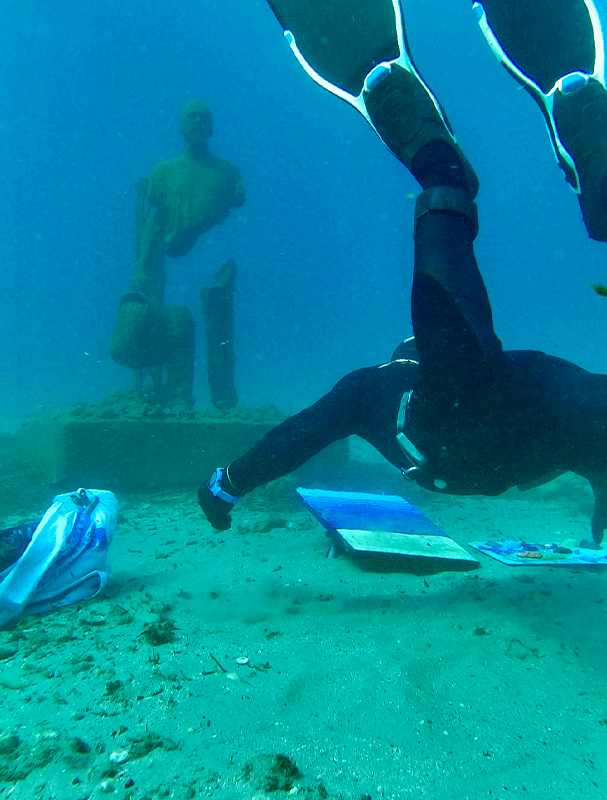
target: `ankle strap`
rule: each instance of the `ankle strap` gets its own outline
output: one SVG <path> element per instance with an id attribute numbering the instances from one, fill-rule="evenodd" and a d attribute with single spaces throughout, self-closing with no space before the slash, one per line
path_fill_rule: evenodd
<path id="1" fill-rule="evenodd" d="M 421 217 L 435 211 L 444 211 L 458 213 L 466 217 L 471 225 L 474 239 L 479 229 L 477 205 L 471 198 L 469 193 L 461 189 L 450 186 L 435 186 L 421 193 L 417 199 L 415 211 L 415 230 Z"/>

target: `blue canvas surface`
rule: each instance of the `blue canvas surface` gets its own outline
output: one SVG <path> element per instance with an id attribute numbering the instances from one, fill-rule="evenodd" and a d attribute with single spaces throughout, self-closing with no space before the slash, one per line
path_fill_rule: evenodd
<path id="1" fill-rule="evenodd" d="M 435 536 L 447 536 L 444 532 L 423 515 L 417 508 L 399 496 L 354 492 L 347 492 L 298 488 L 297 491 L 306 506 L 323 525 L 330 530 L 342 529 L 357 530 L 384 531 Z"/>

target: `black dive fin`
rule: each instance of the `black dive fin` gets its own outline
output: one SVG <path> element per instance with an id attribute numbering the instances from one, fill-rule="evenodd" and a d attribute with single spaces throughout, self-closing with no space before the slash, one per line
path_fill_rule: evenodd
<path id="1" fill-rule="evenodd" d="M 559 0 L 550 6 L 549 13 L 542 4 L 518 0 L 505 3 L 501 0 L 473 1 L 473 10 L 483 33 L 494 54 L 511 75 L 528 91 L 538 104 L 544 116 L 556 158 L 568 181 L 578 194 L 581 189 L 581 180 L 565 130 L 559 131 L 558 108 L 565 98 L 593 81 L 605 86 L 604 40 L 599 16 L 593 0 Z"/>
<path id="2" fill-rule="evenodd" d="M 415 155 L 429 142 L 445 141 L 455 153 L 455 161 L 463 164 L 472 196 L 476 194 L 478 181 L 457 145 L 451 126 L 438 100 L 421 76 L 413 61 L 407 41 L 401 0 L 267 0 L 283 28 L 290 47 L 307 74 L 322 87 L 354 106 L 373 128 L 384 143 L 403 164 L 411 169 Z"/>

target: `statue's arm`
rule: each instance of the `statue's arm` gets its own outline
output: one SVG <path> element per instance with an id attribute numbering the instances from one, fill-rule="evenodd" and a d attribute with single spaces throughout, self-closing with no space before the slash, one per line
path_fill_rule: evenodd
<path id="1" fill-rule="evenodd" d="M 140 249 L 131 289 L 142 293 L 147 296 L 158 286 L 159 281 L 163 282 L 164 264 L 164 256 L 166 217 L 165 209 L 157 203 L 151 203 L 142 228 L 140 240 Z"/>

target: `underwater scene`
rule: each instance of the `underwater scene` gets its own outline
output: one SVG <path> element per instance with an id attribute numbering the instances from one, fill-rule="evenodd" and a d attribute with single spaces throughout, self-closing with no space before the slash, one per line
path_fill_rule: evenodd
<path id="1" fill-rule="evenodd" d="M 218 800 L 392 800 L 603 799 L 607 792 L 607 181 L 606 0 L 179 0 L 175 4 L 23 0 L 4 4 L 0 32 L 0 199 L 0 753 L 0 800 L 139 800 L 207 798 Z"/>

